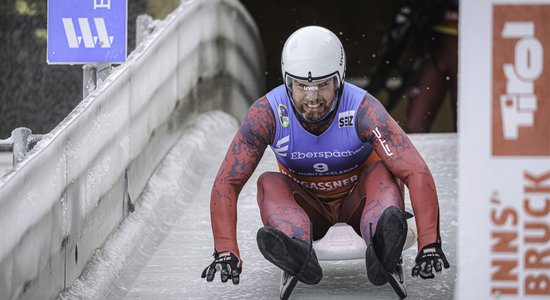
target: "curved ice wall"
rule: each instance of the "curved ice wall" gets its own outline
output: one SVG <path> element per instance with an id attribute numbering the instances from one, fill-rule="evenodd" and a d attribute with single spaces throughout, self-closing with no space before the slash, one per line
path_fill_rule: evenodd
<path id="1" fill-rule="evenodd" d="M 263 56 L 258 31 L 251 17 L 237 0 L 184 0 L 181 6 L 157 26 L 129 57 L 127 62 L 114 69 L 110 76 L 53 130 L 40 141 L 25 159 L 0 179 L 0 293 L 2 299 L 51 299 L 75 281 L 96 249 L 101 246 L 111 231 L 130 213 L 132 202 L 138 199 L 151 174 L 179 137 L 201 112 L 219 108 L 239 118 L 243 116 L 249 104 L 263 93 Z"/>

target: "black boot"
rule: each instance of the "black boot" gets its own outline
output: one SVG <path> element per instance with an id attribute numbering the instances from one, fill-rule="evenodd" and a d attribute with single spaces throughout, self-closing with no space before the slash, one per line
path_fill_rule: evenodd
<path id="1" fill-rule="evenodd" d="M 376 231 L 366 252 L 366 260 L 367 274 L 369 281 L 375 285 L 383 285 L 389 281 L 392 287 L 401 298 L 406 297 L 406 291 L 403 285 L 401 257 L 407 233 L 407 224 L 405 215 L 403 210 L 395 206 L 391 206 L 384 211 L 378 221 Z"/>
<path id="2" fill-rule="evenodd" d="M 317 284 L 322 278 L 322 269 L 319 264 L 314 251 L 308 243 L 299 239 L 291 238 L 282 232 L 272 227 L 263 227 L 258 230 L 257 237 L 257 241 L 259 249 L 263 256 L 269 261 L 290 275 L 297 277 L 299 281 L 308 284 Z"/>

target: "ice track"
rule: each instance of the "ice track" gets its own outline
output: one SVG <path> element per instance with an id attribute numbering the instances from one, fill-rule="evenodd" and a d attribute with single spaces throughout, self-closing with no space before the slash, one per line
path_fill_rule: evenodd
<path id="1" fill-rule="evenodd" d="M 151 178 L 147 188 L 136 204 L 136 211 L 113 232 L 102 248 L 98 249 L 82 275 L 68 290 L 59 295 L 58 299 L 278 299 L 280 272 L 262 257 L 255 243 L 256 231 L 261 225 L 256 199 L 256 180 L 261 173 L 270 170 L 276 170 L 275 158 L 270 149 L 267 150 L 258 168 L 241 193 L 238 206 L 238 232 L 239 244 L 244 264 L 240 284 L 221 283 L 217 274 L 214 282 L 208 283 L 200 277 L 201 271 L 212 261 L 213 244 L 210 222 L 209 205 L 212 183 L 229 144 L 239 125 L 235 119 L 222 112 L 210 112 L 199 117 L 181 138 Z M 416 251 L 416 246 L 404 252 L 404 263 L 409 299 L 452 299 L 456 276 L 457 198 L 457 141 L 456 134 L 411 135 L 414 143 L 424 157 L 434 176 L 439 194 L 443 248 L 452 267 L 431 280 L 413 279 L 410 274 Z M 375 287 L 367 281 L 364 260 L 335 262 L 321 262 L 324 272 L 323 280 L 317 285 L 309 286 L 299 283 L 290 299 L 398 299 L 389 285 Z"/>

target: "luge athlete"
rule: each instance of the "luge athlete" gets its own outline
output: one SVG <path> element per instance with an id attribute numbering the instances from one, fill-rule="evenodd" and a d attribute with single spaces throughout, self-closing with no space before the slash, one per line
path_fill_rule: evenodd
<path id="1" fill-rule="evenodd" d="M 343 47 L 336 35 L 321 26 L 307 26 L 293 33 L 284 44 L 281 64 L 284 83 L 253 103 L 245 117 L 229 148 L 213 185 L 210 207 L 215 246 L 215 259 L 204 271 L 201 276 L 212 282 L 216 271 L 220 271 L 221 280 L 238 284 L 242 266 L 236 235 L 237 205 L 238 195 L 260 161 L 268 144 L 276 155 L 280 172 L 264 172 L 258 180 L 257 198 L 264 227 L 260 228 L 257 235 L 258 245 L 264 257 L 290 275 L 307 284 L 316 284 L 322 279 L 322 271 L 309 241 L 322 238 L 330 226 L 338 222 L 347 222 L 360 234 L 367 244 L 366 265 L 368 279 L 375 285 L 390 283 L 399 295 L 399 283 L 392 277 L 399 265 L 407 230 L 402 190 L 397 183 L 396 177 L 408 187 L 418 230 L 418 254 L 411 274 L 425 278 L 434 278 L 433 268 L 438 272 L 449 266 L 441 247 L 441 238 L 439 232 L 439 208 L 435 183 L 428 167 L 408 137 L 377 99 L 364 90 L 344 81 L 346 59 Z"/>

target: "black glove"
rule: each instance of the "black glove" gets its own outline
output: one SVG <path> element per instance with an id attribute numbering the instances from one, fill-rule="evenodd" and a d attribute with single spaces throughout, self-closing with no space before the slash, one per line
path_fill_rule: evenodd
<path id="1" fill-rule="evenodd" d="M 425 246 L 418 254 L 415 261 L 416 263 L 412 270 L 412 276 L 414 277 L 419 275 L 423 279 L 430 279 L 435 277 L 432 271 L 432 265 L 436 272 L 441 272 L 442 268 L 441 261 L 443 262 L 443 266 L 447 269 L 451 267 L 445 256 L 441 248 L 441 243 L 433 243 Z"/>
<path id="2" fill-rule="evenodd" d="M 233 253 L 227 252 L 228 254 L 221 255 L 215 252 L 213 256 L 215 257 L 214 261 L 210 265 L 206 267 L 202 273 L 201 278 L 207 278 L 207 281 L 213 281 L 216 271 L 220 271 L 220 277 L 222 282 L 226 282 L 231 277 L 233 284 L 239 284 L 240 277 L 239 276 L 242 270 L 240 261 Z"/>

